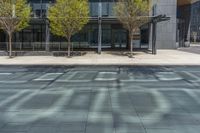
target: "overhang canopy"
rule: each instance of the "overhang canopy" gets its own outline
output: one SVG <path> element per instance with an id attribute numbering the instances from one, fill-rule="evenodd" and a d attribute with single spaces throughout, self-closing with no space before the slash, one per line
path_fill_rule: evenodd
<path id="1" fill-rule="evenodd" d="M 177 0 L 177 2 L 178 6 L 187 5 L 197 1 L 199 0 Z"/>

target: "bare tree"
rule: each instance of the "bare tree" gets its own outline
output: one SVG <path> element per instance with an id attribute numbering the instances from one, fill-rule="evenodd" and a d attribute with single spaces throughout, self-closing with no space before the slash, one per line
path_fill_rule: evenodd
<path id="1" fill-rule="evenodd" d="M 12 36 L 14 32 L 19 31 L 28 26 L 28 23 L 30 19 L 31 8 L 30 7 L 26 2 L 26 0 L 1 0 L 0 3 L 0 28 L 6 33 L 7 33 L 9 40 L 9 56 L 11 59 L 12 55 Z"/>
<path id="2" fill-rule="evenodd" d="M 50 22 L 51 32 L 56 35 L 64 37 L 68 40 L 68 53 L 68 57 L 70 57 L 70 53 L 71 39 L 72 35 L 76 34 L 78 32 L 88 23 L 89 19 L 89 7 L 88 0 L 57 0 L 55 4 L 49 8 L 48 13 L 48 18 Z"/>
<path id="3" fill-rule="evenodd" d="M 130 53 L 132 57 L 133 47 L 133 37 L 134 33 L 136 33 L 143 24 L 147 23 L 148 19 L 149 12 L 151 1 L 149 0 L 118 0 L 114 8 L 115 15 L 118 17 L 119 21 L 123 24 L 124 28 L 128 30 L 129 34 L 129 40 L 130 40 L 129 45 Z"/>

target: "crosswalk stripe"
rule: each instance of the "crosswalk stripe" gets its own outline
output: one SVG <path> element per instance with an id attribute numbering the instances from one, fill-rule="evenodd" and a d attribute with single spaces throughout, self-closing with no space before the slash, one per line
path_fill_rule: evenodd
<path id="1" fill-rule="evenodd" d="M 53 80 L 62 74 L 64 73 L 48 73 L 44 75 L 43 75 L 38 78 L 34 79 L 34 81 L 48 81 Z"/>
<path id="2" fill-rule="evenodd" d="M 13 73 L 0 73 L 0 75 L 11 75 Z"/>

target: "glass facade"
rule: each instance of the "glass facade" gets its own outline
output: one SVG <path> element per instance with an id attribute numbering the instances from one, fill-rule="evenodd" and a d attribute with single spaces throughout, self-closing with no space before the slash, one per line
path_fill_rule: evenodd
<path id="1" fill-rule="evenodd" d="M 191 5 L 191 30 L 190 28 L 191 34 L 191 41 L 196 42 L 196 41 L 200 42 L 200 1 L 198 1 Z"/>
<path id="2" fill-rule="evenodd" d="M 103 8 L 101 9 L 102 13 L 101 11 L 102 16 L 107 17 L 114 16 L 113 8 L 115 3 L 114 1 L 97 2 L 91 1 L 89 5 L 90 5 L 90 16 L 95 17 L 97 17 L 99 14 L 99 8 Z"/>
<path id="3" fill-rule="evenodd" d="M 119 25 L 109 24 L 102 24 L 102 48 L 126 48 L 127 44 L 127 31 L 122 28 L 112 28 L 117 26 Z M 72 47 L 75 48 L 98 48 L 98 24 L 92 23 L 94 24 L 89 24 L 84 27 L 79 33 L 75 34 L 72 38 Z M 62 50 L 66 49 L 66 40 L 63 38 L 55 36 L 51 34 L 50 41 L 50 46 L 51 50 Z"/>
<path id="4" fill-rule="evenodd" d="M 117 20 L 114 16 L 113 7 L 116 1 L 114 0 L 89 0 L 90 13 L 91 19 L 89 23 L 78 33 L 73 36 L 72 39 L 73 48 L 97 48 L 99 43 L 98 36 L 99 38 L 99 25 L 97 17 L 98 18 L 100 14 L 102 17 L 102 23 L 101 36 L 102 40 L 101 43 L 102 48 L 127 48 L 128 38 L 128 33 Z M 29 27 L 15 34 L 13 38 L 13 48 L 16 50 L 45 50 L 47 43 L 50 50 L 66 50 L 67 46 L 67 42 L 66 39 L 52 34 L 51 35 L 50 31 L 47 18 L 46 19 L 48 7 L 56 1 L 54 0 L 28 0 L 32 8 L 32 18 Z M 0 35 L 0 49 L 6 49 L 7 45 L 7 39 L 5 34 L 1 32 Z"/>
<path id="5" fill-rule="evenodd" d="M 200 1 L 196 1 L 190 5 L 182 5 L 178 7 L 177 14 L 178 21 L 177 28 L 177 41 L 178 41 L 183 44 L 184 44 L 185 41 L 198 42 L 200 42 Z"/>

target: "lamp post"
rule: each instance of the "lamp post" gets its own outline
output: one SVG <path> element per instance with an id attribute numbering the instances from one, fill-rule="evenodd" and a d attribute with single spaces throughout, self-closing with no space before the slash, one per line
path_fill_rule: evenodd
<path id="1" fill-rule="evenodd" d="M 51 1 L 49 1 L 48 5 L 46 7 L 46 19 L 45 17 L 46 25 L 46 41 L 45 39 L 46 42 L 45 49 L 48 53 L 50 50 L 50 45 L 49 47 L 50 43 L 49 45 L 50 39 L 50 34 L 49 25 L 49 21 L 47 15 L 48 17 L 48 10 L 49 6 L 51 3 Z"/>
<path id="2" fill-rule="evenodd" d="M 99 11 L 98 9 L 98 26 L 99 24 L 98 29 L 98 54 L 101 54 L 102 48 L 102 5 L 101 0 L 100 1 L 98 7 Z"/>

